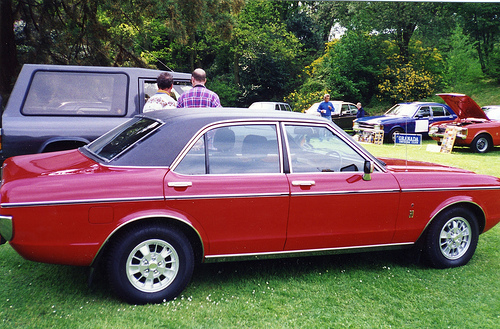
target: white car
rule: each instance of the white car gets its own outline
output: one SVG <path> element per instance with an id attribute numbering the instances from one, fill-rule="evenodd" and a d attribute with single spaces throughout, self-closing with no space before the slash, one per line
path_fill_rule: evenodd
<path id="1" fill-rule="evenodd" d="M 269 110 L 288 111 L 292 111 L 291 107 L 288 103 L 278 102 L 253 102 L 249 107 L 249 109 L 264 110 Z"/>

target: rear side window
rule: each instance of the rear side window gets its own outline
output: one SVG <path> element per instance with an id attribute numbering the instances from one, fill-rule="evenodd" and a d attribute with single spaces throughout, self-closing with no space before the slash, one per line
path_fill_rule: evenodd
<path id="1" fill-rule="evenodd" d="M 432 109 L 434 118 L 435 117 L 444 116 L 448 116 L 450 115 L 447 110 L 443 107 L 439 106 L 433 106 Z"/>
<path id="2" fill-rule="evenodd" d="M 108 161 L 110 161 L 133 146 L 138 142 L 152 133 L 161 126 L 161 122 L 146 118 L 134 118 L 108 132 L 86 146 L 87 150 L 88 150 L 97 156 Z"/>
<path id="3" fill-rule="evenodd" d="M 179 173 L 189 175 L 218 174 L 242 174 L 265 173 L 281 173 L 279 150 L 279 146 L 276 125 L 252 124 L 248 125 L 238 125 L 216 128 L 208 132 L 197 141 L 175 169 Z"/>
<path id="4" fill-rule="evenodd" d="M 128 86 L 129 81 L 127 75 L 120 73 L 53 72 L 49 71 L 37 71 L 34 76 L 29 89 L 22 111 L 23 115 L 53 115 L 76 116 L 124 116 L 126 113 L 126 105 Z"/>

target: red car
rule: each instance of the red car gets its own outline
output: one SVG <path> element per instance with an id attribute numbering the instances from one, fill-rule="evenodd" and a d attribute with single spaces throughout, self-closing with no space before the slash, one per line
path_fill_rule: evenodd
<path id="1" fill-rule="evenodd" d="M 441 268 L 461 266 L 467 263 L 475 252 L 479 234 L 488 231 L 500 221 L 500 179 L 446 166 L 401 160 L 375 158 L 339 128 L 326 120 L 297 113 L 265 112 L 231 109 L 181 109 L 153 112 L 138 116 L 78 150 L 13 157 L 5 161 L 1 189 L 0 234 L 23 258 L 41 262 L 88 266 L 103 266 L 107 272 L 110 286 L 123 299 L 133 304 L 154 303 L 171 299 L 180 294 L 189 282 L 196 263 L 206 262 L 406 248 L 417 247 L 433 267 Z"/>
<path id="2" fill-rule="evenodd" d="M 471 148 L 473 152 L 481 153 L 485 153 L 500 145 L 500 121 L 496 120 L 491 120 L 485 113 L 477 103 L 468 96 L 463 94 L 438 94 L 453 110 L 458 115 L 458 119 L 453 122 L 443 123 L 437 123 L 431 126 L 429 130 L 429 136 L 440 143 L 442 142 L 447 128 L 454 127 L 457 131 L 457 133 L 454 145 L 463 146 L 467 146 Z"/>

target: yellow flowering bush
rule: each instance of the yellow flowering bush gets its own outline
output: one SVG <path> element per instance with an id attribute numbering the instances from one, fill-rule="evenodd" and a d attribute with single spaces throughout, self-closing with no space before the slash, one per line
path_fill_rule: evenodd
<path id="1" fill-rule="evenodd" d="M 407 101 L 415 101 L 432 95 L 435 91 L 436 87 L 440 82 L 442 77 L 438 73 L 443 61 L 441 54 L 436 49 L 426 48 L 422 47 L 421 43 L 417 42 L 411 47 L 411 54 L 409 59 L 404 58 L 398 54 L 393 54 L 387 57 L 388 64 L 382 72 L 382 81 L 378 86 L 380 94 L 376 96 L 380 99 L 391 99 L 396 102 Z"/>

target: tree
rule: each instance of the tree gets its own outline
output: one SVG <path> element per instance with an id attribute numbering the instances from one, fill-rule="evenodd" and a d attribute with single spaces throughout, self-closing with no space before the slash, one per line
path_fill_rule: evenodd
<path id="1" fill-rule="evenodd" d="M 349 29 L 355 30 L 359 30 L 371 33 L 377 33 L 384 37 L 394 41 L 403 60 L 407 59 L 409 55 L 410 42 L 417 28 L 422 28 L 434 24 L 438 20 L 443 8 L 446 4 L 438 3 L 412 2 L 375 2 L 364 2 L 350 3 L 343 6 L 345 13 L 344 15 L 338 15 L 338 19 L 341 24 Z"/>
<path id="2" fill-rule="evenodd" d="M 14 33 L 14 22 L 12 8 L 12 0 L 0 0 L 0 75 L 0 96 L 8 94 L 12 87 L 13 79 L 16 74 L 18 64 L 17 57 Z"/>
<path id="3" fill-rule="evenodd" d="M 391 54 L 391 49 L 398 48 L 397 45 L 387 47 L 388 55 L 388 64 L 383 71 L 381 78 L 382 80 L 378 87 L 380 92 L 379 99 L 389 99 L 395 102 L 403 102 L 416 101 L 432 95 L 441 82 L 442 63 L 443 61 L 440 52 L 435 48 L 428 48 L 422 47 L 421 42 L 417 41 L 410 44 L 408 57 L 404 58 L 394 49 Z"/>
<path id="4" fill-rule="evenodd" d="M 460 90 L 462 87 L 471 82 L 477 77 L 481 76 L 481 67 L 478 58 L 477 53 L 474 48 L 474 44 L 468 36 L 464 35 L 463 30 L 460 26 L 457 25 L 454 30 L 450 38 L 450 48 L 446 55 L 445 61 L 444 80 L 449 87 L 453 90 Z"/>
<path id="5" fill-rule="evenodd" d="M 308 106 L 305 100 L 309 101 L 315 97 L 316 101 L 320 101 L 324 93 L 329 93 L 332 99 L 340 99 L 346 101 L 368 103 L 373 96 L 379 82 L 379 76 L 384 58 L 379 37 L 356 31 L 348 31 L 343 37 L 327 44 L 325 54 L 316 60 L 305 70 L 305 74 L 308 78 L 298 90 L 287 97 L 296 106 L 300 106 L 301 110 Z"/>
<path id="6" fill-rule="evenodd" d="M 493 57 L 491 55 L 495 53 L 495 46 L 500 39 L 500 4 L 470 3 L 463 3 L 458 8 L 458 12 L 460 16 L 465 33 L 471 36 L 476 41 L 474 45 L 477 51 L 482 70 L 486 74 L 490 73 L 490 63 Z"/>
<path id="7" fill-rule="evenodd" d="M 295 78 L 299 73 L 303 64 L 300 60 L 303 55 L 301 43 L 294 34 L 288 31 L 285 24 L 280 18 L 279 11 L 273 2 L 258 0 L 248 1 L 238 17 L 238 22 L 234 30 L 233 48 L 234 60 L 236 69 L 235 74 L 235 79 L 243 89 L 243 96 L 247 103 L 259 100 L 282 100 L 286 94 L 293 90 Z"/>

